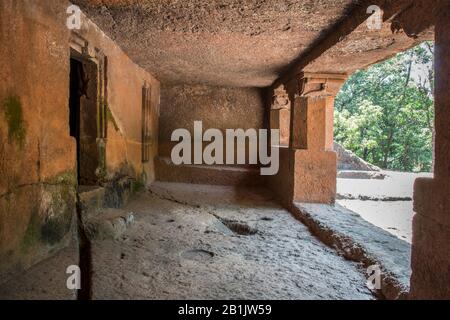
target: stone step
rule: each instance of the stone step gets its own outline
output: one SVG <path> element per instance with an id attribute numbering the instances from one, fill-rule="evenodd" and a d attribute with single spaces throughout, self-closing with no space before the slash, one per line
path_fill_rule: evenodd
<path id="1" fill-rule="evenodd" d="M 132 178 L 127 176 L 111 181 L 105 185 L 106 190 L 104 202 L 104 207 L 109 208 L 120 208 L 126 205 L 129 201 L 132 195 L 140 190 L 144 188 L 144 185 Z"/>
<path id="2" fill-rule="evenodd" d="M 86 219 L 90 217 L 95 216 L 104 208 L 106 189 L 102 187 L 96 186 L 79 186 L 78 188 L 79 196 L 79 200 L 82 216 L 86 218 Z"/>
<path id="3" fill-rule="evenodd" d="M 263 184 L 263 179 L 260 173 L 260 169 L 256 167 L 233 166 L 219 165 L 176 165 L 171 162 L 170 158 L 162 158 L 160 157 L 156 159 L 156 180 L 163 182 L 172 182 L 198 184 L 232 186 L 257 186 Z"/>
<path id="4" fill-rule="evenodd" d="M 133 212 L 129 212 L 124 210 L 118 209 L 108 208 L 110 209 L 105 209 L 99 212 L 96 216 L 88 218 L 84 223 L 84 227 L 87 237 L 91 240 L 115 240 L 119 238 L 134 222 L 135 217 Z"/>
<path id="5" fill-rule="evenodd" d="M 124 177 L 107 183 L 103 186 L 79 186 L 78 189 L 81 212 L 84 217 L 89 218 L 98 215 L 99 212 L 105 208 L 120 208 L 126 205 L 130 199 L 132 195 L 142 189 L 144 187 L 139 182 L 129 177 Z"/>

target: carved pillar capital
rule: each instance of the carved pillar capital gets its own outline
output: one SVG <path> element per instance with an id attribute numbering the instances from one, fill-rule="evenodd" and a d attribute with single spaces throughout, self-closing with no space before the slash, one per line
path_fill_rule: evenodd
<path id="1" fill-rule="evenodd" d="M 273 93 L 271 109 L 273 110 L 280 109 L 290 109 L 290 104 L 289 97 L 284 87 L 284 85 L 281 85 L 281 86 L 275 89 Z"/>
<path id="2" fill-rule="evenodd" d="M 314 73 L 302 72 L 298 77 L 298 85 L 299 95 L 303 97 L 335 97 L 339 91 L 346 80 L 348 75 L 342 74 L 336 74 Z"/>
<path id="3" fill-rule="evenodd" d="M 347 78 L 347 75 L 338 74 L 308 73 L 300 73 L 297 79 L 297 93 L 295 98 L 291 130 L 291 143 L 290 145 L 292 149 L 303 149 L 321 151 L 331 151 L 333 148 L 333 121 L 334 99 Z"/>
<path id="4" fill-rule="evenodd" d="M 288 94 L 285 89 L 284 85 L 280 85 L 278 88 L 274 89 L 272 99 L 270 114 L 270 129 L 278 129 L 280 133 L 280 146 L 289 146 L 290 125 L 290 121 L 291 105 Z"/>

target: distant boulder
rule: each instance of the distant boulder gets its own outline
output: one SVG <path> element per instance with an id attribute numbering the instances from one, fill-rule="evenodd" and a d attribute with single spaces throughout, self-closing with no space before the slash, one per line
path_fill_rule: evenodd
<path id="1" fill-rule="evenodd" d="M 364 171 L 381 171 L 381 169 L 374 165 L 370 164 L 359 157 L 352 152 L 346 149 L 338 143 L 334 141 L 334 149 L 337 154 L 338 159 L 338 163 L 337 170 L 341 170 Z"/>

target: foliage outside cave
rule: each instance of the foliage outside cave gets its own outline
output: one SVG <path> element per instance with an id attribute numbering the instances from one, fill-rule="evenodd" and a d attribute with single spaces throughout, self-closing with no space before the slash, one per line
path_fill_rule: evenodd
<path id="1" fill-rule="evenodd" d="M 391 59 L 373 66 L 364 71 L 359 71 L 350 77 L 336 98 L 335 108 L 335 140 L 346 148 L 354 152 L 361 158 L 384 169 L 404 171 L 432 171 L 432 152 L 434 125 L 434 68 L 433 64 L 434 44 L 430 42 L 425 42 L 418 46 L 400 54 Z"/>

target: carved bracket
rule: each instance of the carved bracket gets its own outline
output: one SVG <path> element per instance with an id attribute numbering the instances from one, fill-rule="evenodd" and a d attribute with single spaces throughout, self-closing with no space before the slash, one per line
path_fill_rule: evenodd
<path id="1" fill-rule="evenodd" d="M 347 75 L 343 74 L 334 74 L 312 73 L 303 72 L 299 75 L 298 80 L 299 95 L 305 97 L 317 97 L 336 96 L 342 86 L 347 79 Z"/>
<path id="2" fill-rule="evenodd" d="M 274 93 L 272 99 L 272 103 L 271 108 L 272 110 L 283 109 L 290 109 L 290 102 L 289 97 L 283 85 L 281 85 L 281 86 L 274 90 Z"/>

